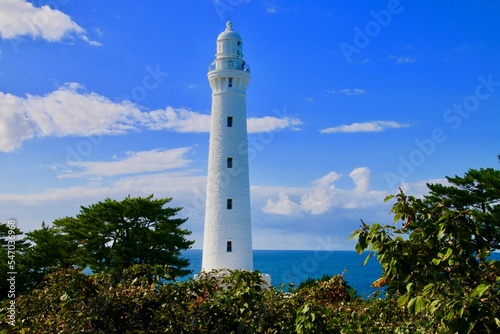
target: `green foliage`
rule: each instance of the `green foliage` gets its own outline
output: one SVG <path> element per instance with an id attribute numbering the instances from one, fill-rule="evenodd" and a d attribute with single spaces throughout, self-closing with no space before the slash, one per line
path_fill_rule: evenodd
<path id="1" fill-rule="evenodd" d="M 196 280 L 179 283 L 167 283 L 172 273 L 166 268 L 157 266 L 137 265 L 123 272 L 124 280 L 116 283 L 110 273 L 86 275 L 75 269 L 62 269 L 48 275 L 46 280 L 42 285 L 23 295 L 15 301 L 19 312 L 15 329 L 4 323 L 0 327 L 5 332 L 46 333 L 64 332 L 69 333 L 85 332 L 100 333 L 266 333 L 291 332 L 293 319 L 281 316 L 293 312 L 285 302 L 284 293 L 271 289 L 265 289 L 259 273 L 246 271 L 222 272 L 212 272 Z M 6 314 L 6 303 L 0 311 L 0 317 Z"/>
<path id="2" fill-rule="evenodd" d="M 356 333 L 364 332 L 377 333 L 419 333 L 434 332 L 435 328 L 428 326 L 427 321 L 398 308 L 395 300 L 378 298 L 366 300 L 358 298 L 348 300 L 347 285 L 342 276 L 338 275 L 289 293 L 266 286 L 258 272 L 246 271 L 215 271 L 202 275 L 197 279 L 179 283 L 171 281 L 172 273 L 168 267 L 144 265 L 135 265 L 123 272 L 123 280 L 117 283 L 110 273 L 104 272 L 92 275 L 84 275 L 80 270 L 69 268 L 49 273 L 42 284 L 16 299 L 17 310 L 16 325 L 12 327 L 4 322 L 0 324 L 0 333 L 78 333 L 82 332 L 99 333 Z M 5 302 L 0 311 L 0 319 L 7 314 Z"/>
<path id="3" fill-rule="evenodd" d="M 75 258 L 75 254 L 78 248 L 78 243 L 66 235 L 61 233 L 60 229 L 53 227 L 49 227 L 44 222 L 40 229 L 26 233 L 25 241 L 30 244 L 30 247 L 26 248 L 22 255 L 27 267 L 29 268 L 30 284 L 27 288 L 32 288 L 41 282 L 45 275 L 60 268 L 69 268 L 76 263 Z"/>
<path id="4" fill-rule="evenodd" d="M 145 198 L 132 198 L 128 196 L 122 201 L 108 199 L 86 207 L 81 207 L 81 212 L 75 217 L 66 217 L 54 221 L 54 226 L 49 226 L 43 223 L 40 229 L 26 233 L 24 239 L 19 228 L 12 229 L 6 224 L 0 224 L 0 288 L 2 299 L 7 297 L 8 287 L 7 272 L 16 271 L 16 293 L 22 293 L 40 284 L 45 276 L 62 268 L 89 268 L 96 272 L 109 272 L 115 281 L 123 280 L 124 270 L 135 264 L 169 266 L 169 274 L 173 278 L 191 273 L 187 269 L 189 261 L 181 256 L 181 251 L 189 249 L 193 242 L 186 239 L 190 232 L 180 227 L 188 219 L 174 218 L 181 209 L 164 206 L 170 202 L 170 198 L 153 199 L 152 195 Z M 15 260 L 15 270 L 8 269 L 9 257 Z M 15 247 L 8 242 L 15 238 Z M 9 254 L 9 247 L 16 250 Z"/>
<path id="5" fill-rule="evenodd" d="M 309 280 L 299 286 L 295 292 L 299 299 L 309 300 L 313 300 L 319 304 L 322 304 L 326 306 L 330 306 L 334 303 L 342 301 L 350 301 L 353 295 L 352 288 L 348 286 L 347 282 L 344 280 L 343 275 L 336 275 L 332 277 L 326 275 L 317 280 Z"/>
<path id="6" fill-rule="evenodd" d="M 123 276 L 128 278 L 117 283 L 109 273 L 100 273 L 92 275 L 83 274 L 80 270 L 69 268 L 56 271 L 46 276 L 46 280 L 41 285 L 16 299 L 17 313 L 15 330 L 21 330 L 27 333 L 74 333 L 83 332 L 106 333 L 124 333 L 135 328 L 146 330 L 153 320 L 151 310 L 161 306 L 157 299 L 158 286 L 162 280 L 171 276 L 163 277 L 157 273 L 169 270 L 158 266 L 150 266 L 144 265 L 138 268 L 134 266 L 124 271 Z M 3 329 L 14 329 L 7 324 Z"/>
<path id="7" fill-rule="evenodd" d="M 357 239 L 356 251 L 371 250 L 365 262 L 375 255 L 382 265 L 383 275 L 372 285 L 387 286 L 387 294 L 382 298 L 360 299 L 340 274 L 308 280 L 289 293 L 266 286 L 258 272 L 244 271 L 214 271 L 181 283 L 175 282 L 175 277 L 183 273 L 183 259 L 178 258 L 178 252 L 192 244 L 183 237 L 189 233 L 179 228 L 185 219 L 171 219 L 180 209 L 162 209 L 170 199 L 157 200 L 128 198 L 121 202 L 107 200 L 86 208 L 75 218 L 67 217 L 57 221 L 53 228 L 42 225 L 42 229 L 28 233 L 26 239 L 18 242 L 21 255 L 19 269 L 31 267 L 31 276 L 44 281 L 16 298 L 16 322 L 14 328 L 7 323 L 9 300 L 4 301 L 0 308 L 0 333 L 249 333 L 497 333 L 500 327 L 500 263 L 488 259 L 490 252 L 500 248 L 500 172 L 492 169 L 470 170 L 464 177 L 448 178 L 449 185 L 429 184 L 430 193 L 421 199 L 402 193 L 386 198 L 397 200 L 390 211 L 394 214 L 394 224 L 368 226 L 364 223 L 351 237 Z M 93 275 L 84 275 L 74 264 L 89 265 L 97 272 Z M 0 241 L 5 241 L 5 230 L 0 228 Z M 169 240 L 167 245 L 151 246 L 162 240 Z M 151 243 L 149 247 L 137 244 L 140 240 Z M 48 254 L 51 258 L 44 258 L 40 253 Z"/>
<path id="8" fill-rule="evenodd" d="M 139 197 L 135 198 L 127 197 L 121 202 L 110 199 L 85 207 L 81 207 L 80 213 L 75 217 L 67 217 L 54 221 L 54 225 L 60 232 L 78 244 L 75 256 L 75 264 L 84 267 L 90 267 L 94 272 L 107 271 L 113 274 L 118 280 L 123 270 L 134 264 L 158 264 L 171 266 L 173 274 L 177 276 L 183 276 L 191 272 L 183 269 L 189 265 L 188 260 L 181 257 L 180 252 L 190 247 L 193 243 L 184 237 L 192 233 L 179 227 L 188 219 L 173 218 L 182 208 L 176 208 L 164 207 L 172 198 L 153 199 L 152 195 L 145 198 Z"/>
<path id="9" fill-rule="evenodd" d="M 362 225 L 351 237 L 357 239 L 356 249 L 359 253 L 367 249 L 376 251 L 383 270 L 383 275 L 376 285 L 388 284 L 388 292 L 397 297 L 399 305 L 407 309 L 413 314 L 436 319 L 443 332 L 474 333 L 488 333 L 498 331 L 499 327 L 500 301 L 500 263 L 488 260 L 490 252 L 500 248 L 500 170 L 489 169 L 471 170 L 463 177 L 447 178 L 450 185 L 428 184 L 431 193 L 423 198 L 408 196 L 402 192 L 394 196 L 390 196 L 386 200 L 397 199 L 391 211 L 394 215 L 394 225 Z"/>
<path id="10" fill-rule="evenodd" d="M 350 292 L 351 288 L 346 283 L 342 275 L 337 275 L 332 277 L 328 276 L 324 276 L 317 280 L 308 280 L 299 286 L 294 295 L 299 305 L 296 315 L 296 333 L 321 333 L 327 331 L 328 323 L 328 316 L 331 310 L 335 308 L 339 302 L 349 301 L 351 296 Z"/>

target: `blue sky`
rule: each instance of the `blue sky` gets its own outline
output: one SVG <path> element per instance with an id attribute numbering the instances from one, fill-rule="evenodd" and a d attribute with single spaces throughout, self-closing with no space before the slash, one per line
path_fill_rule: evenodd
<path id="1" fill-rule="evenodd" d="M 470 168 L 498 167 L 499 141 L 500 74 L 499 3 L 495 1 L 409 1 L 341 1 L 203 0 L 193 1 L 0 0 L 0 221 L 16 218 L 21 229 L 27 232 L 66 215 L 76 216 L 81 205 L 88 205 L 109 197 L 142 196 L 173 197 L 172 205 L 185 207 L 181 213 L 196 242 L 193 248 L 202 248 L 211 94 L 206 74 L 215 53 L 215 41 L 229 17 L 244 41 L 243 55 L 253 72 L 247 95 L 253 240 L 255 249 L 354 249 L 347 236 L 358 227 L 360 218 L 367 223 L 393 221 L 384 197 L 402 188 L 409 194 L 424 195 L 426 182 L 443 182 L 444 176 L 461 175 Z"/>

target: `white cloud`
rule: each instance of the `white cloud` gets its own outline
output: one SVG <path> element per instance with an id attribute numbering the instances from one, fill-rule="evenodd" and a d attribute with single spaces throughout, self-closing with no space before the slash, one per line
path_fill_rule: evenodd
<path id="1" fill-rule="evenodd" d="M 303 211 L 300 205 L 290 200 L 288 195 L 281 191 L 278 196 L 280 198 L 276 201 L 271 200 L 273 199 L 268 199 L 265 205 L 262 209 L 263 212 L 272 214 L 287 215 L 294 215 Z"/>
<path id="2" fill-rule="evenodd" d="M 296 215 L 300 213 L 307 213 L 313 215 L 321 215 L 329 213 L 333 208 L 337 207 L 347 209 L 354 209 L 370 207 L 379 204 L 383 204 L 383 200 L 388 194 L 384 191 L 378 191 L 370 189 L 371 178 L 370 171 L 367 167 L 361 167 L 353 170 L 348 176 L 353 180 L 355 186 L 351 189 L 343 189 L 335 187 L 334 183 L 343 176 L 333 171 L 314 181 L 307 187 L 300 189 L 300 198 L 293 202 L 289 197 L 297 194 L 297 188 L 291 188 L 289 192 L 285 189 L 281 189 L 278 195 L 278 200 L 268 199 L 262 210 L 266 213 L 281 215 Z"/>
<path id="3" fill-rule="evenodd" d="M 81 38 L 82 40 L 86 42 L 92 46 L 102 46 L 102 43 L 89 39 L 86 35 L 82 35 Z"/>
<path id="4" fill-rule="evenodd" d="M 167 150 L 157 149 L 148 151 L 132 152 L 126 152 L 126 157 L 113 161 L 80 161 L 68 162 L 69 169 L 65 170 L 59 177 L 64 178 L 89 177 L 114 176 L 118 175 L 165 171 L 165 170 L 179 168 L 187 166 L 190 162 L 185 156 L 190 150 L 190 148 L 179 148 Z M 58 168 L 58 166 L 53 167 Z"/>
<path id="5" fill-rule="evenodd" d="M 183 133 L 191 133 L 210 132 L 210 115 L 200 113 L 184 108 L 175 109 L 171 107 L 168 107 L 164 110 L 157 110 L 148 113 L 148 128 L 155 130 L 165 129 Z"/>
<path id="6" fill-rule="evenodd" d="M 397 64 L 401 64 L 412 63 L 416 61 L 416 59 L 412 57 L 406 56 L 407 57 L 401 56 L 399 56 L 389 55 L 388 58 L 393 61 Z"/>
<path id="7" fill-rule="evenodd" d="M 422 197 L 429 193 L 429 189 L 426 184 L 440 184 L 449 186 L 450 184 L 446 178 L 441 178 L 439 179 L 432 179 L 411 183 L 406 182 L 402 182 L 399 188 L 407 195 L 411 195 L 417 197 Z"/>
<path id="8" fill-rule="evenodd" d="M 167 107 L 163 110 L 143 111 L 141 107 L 128 101 L 114 102 L 103 96 L 93 92 L 89 92 L 81 85 L 77 83 L 68 83 L 43 96 L 28 95 L 24 98 L 0 92 L 0 104 L 2 108 L 2 118 L 0 118 L 0 151 L 11 152 L 21 147 L 23 142 L 32 138 L 75 136 L 110 135 L 125 134 L 131 131 L 148 130 L 168 130 L 182 133 L 193 132 L 210 132 L 210 115 L 197 112 L 184 108 Z M 294 129 L 302 123 L 299 119 L 288 117 L 281 118 L 267 116 L 260 118 L 249 118 L 248 123 L 249 133 L 275 131 L 289 128 Z"/>
<path id="9" fill-rule="evenodd" d="M 340 89 L 339 92 L 345 95 L 349 95 L 350 96 L 354 95 L 358 95 L 366 93 L 366 90 L 362 89 L 356 88 L 354 89 Z"/>
<path id="10" fill-rule="evenodd" d="M 370 122 L 358 123 L 354 123 L 347 125 L 346 124 L 328 128 L 320 130 L 320 133 L 345 133 L 368 132 L 381 132 L 391 128 L 404 128 L 409 127 L 409 124 L 394 122 L 396 121 L 372 121 Z"/>
<path id="11" fill-rule="evenodd" d="M 167 129 L 182 133 L 191 132 L 210 132 L 210 115 L 196 112 L 183 108 L 175 109 L 171 107 L 167 107 L 167 109 L 150 112 L 148 117 L 150 118 L 149 129 Z M 287 117 L 279 118 L 271 116 L 265 116 L 260 118 L 248 118 L 247 123 L 248 133 L 256 133 L 277 131 L 288 128 L 296 130 L 298 125 L 303 124 L 300 120 L 296 118 Z"/>
<path id="12" fill-rule="evenodd" d="M 269 5 L 266 10 L 266 13 L 270 14 L 274 14 L 278 13 L 278 10 L 276 5 Z"/>
<path id="13" fill-rule="evenodd" d="M 122 134 L 132 130 L 137 130 L 137 121 L 143 118 L 141 111 L 131 103 L 114 103 L 104 97 L 94 93 L 86 93 L 79 84 L 71 83 L 63 86 L 45 96 L 37 96 L 29 95 L 24 98 L 0 92 L 0 105 L 2 105 L 2 116 L 0 124 L 0 151 L 11 152 L 21 147 L 23 141 L 37 137 L 56 136 L 82 136 L 99 135 Z"/>
<path id="14" fill-rule="evenodd" d="M 20 99 L 10 94 L 4 94 L 0 92 L 0 104 L 2 107 L 2 116 L 0 119 L 0 151 L 9 152 L 19 148 L 21 146 L 22 142 L 33 137 L 34 135 L 34 124 L 26 115 L 23 109 Z"/>
<path id="15" fill-rule="evenodd" d="M 351 190 L 344 190 L 340 191 L 343 198 L 343 207 L 349 209 L 369 207 L 373 205 L 382 204 L 384 199 L 388 194 L 384 191 L 370 190 L 371 178 L 370 170 L 366 167 L 361 167 L 353 170 L 349 175 L 356 186 Z"/>
<path id="16" fill-rule="evenodd" d="M 265 116 L 261 118 L 249 118 L 247 122 L 248 130 L 249 133 L 270 132 L 290 128 L 294 130 L 298 130 L 297 126 L 301 125 L 302 123 L 301 119 L 288 117 L 279 118 L 271 116 Z"/>
<path id="17" fill-rule="evenodd" d="M 327 93 L 334 94 L 335 94 L 339 93 L 344 95 L 351 96 L 363 94 L 367 93 L 365 89 L 357 88 L 351 89 L 343 88 L 345 89 L 333 90 L 327 90 Z"/>
<path id="18" fill-rule="evenodd" d="M 16 38 L 22 36 L 30 36 L 34 39 L 41 38 L 51 42 L 58 42 L 69 36 L 76 35 L 86 42 L 95 46 L 100 45 L 98 42 L 92 41 L 85 35 L 85 30 L 76 23 L 67 15 L 56 9 L 52 9 L 47 5 L 36 7 L 31 3 L 25 0 L 2 0 L 0 3 L 0 37 L 6 39 Z"/>
<path id="19" fill-rule="evenodd" d="M 321 214 L 326 212 L 334 205 L 336 192 L 333 182 L 339 179 L 341 175 L 335 172 L 331 172 L 312 183 L 312 186 L 306 189 L 304 195 L 301 197 L 300 204 L 303 210 L 311 214 Z"/>

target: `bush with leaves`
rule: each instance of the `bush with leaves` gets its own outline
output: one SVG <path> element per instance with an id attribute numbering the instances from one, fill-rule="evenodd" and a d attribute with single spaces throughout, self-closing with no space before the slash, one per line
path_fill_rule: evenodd
<path id="1" fill-rule="evenodd" d="M 16 299 L 17 310 L 16 326 L 12 327 L 3 321 L 0 330 L 6 333 L 53 333 L 57 332 L 72 333 L 82 332 L 101 333 L 280 333 L 292 332 L 294 317 L 293 304 L 288 302 L 283 293 L 272 288 L 266 288 L 259 272 L 243 271 L 226 272 L 223 276 L 218 272 L 213 272 L 198 279 L 179 283 L 169 281 L 172 277 L 170 268 L 161 266 L 135 265 L 123 272 L 124 280 L 115 282 L 110 273 L 102 273 L 87 275 L 76 269 L 62 269 L 46 276 L 46 280 L 39 286 Z M 7 314 L 7 303 L 0 309 L 0 319 Z"/>
<path id="2" fill-rule="evenodd" d="M 157 333 L 356 333 L 364 332 L 379 333 L 424 333 L 430 328 L 429 320 L 400 309 L 393 299 L 372 298 L 367 300 L 349 297 L 347 286 L 341 274 L 306 286 L 289 293 L 265 286 L 259 272 L 239 271 L 211 272 L 197 279 L 184 282 L 173 282 L 170 268 L 161 266 L 134 265 L 122 273 L 123 280 L 117 283 L 110 273 L 84 274 L 79 270 L 68 268 L 48 274 L 42 284 L 17 298 L 16 303 L 18 311 L 16 326 L 12 327 L 3 321 L 0 325 L 0 332 L 5 333 Z M 6 302 L 0 310 L 0 319 L 7 315 Z"/>
<path id="3" fill-rule="evenodd" d="M 293 295 L 297 305 L 295 333 L 360 333 L 364 332 L 375 333 L 428 333 L 431 326 L 427 326 L 428 321 L 399 308 L 393 298 L 380 298 L 377 294 L 368 299 L 361 299 L 344 279 L 342 274 L 331 277 L 325 276 L 317 280 L 310 279 L 300 285 Z"/>
<path id="4" fill-rule="evenodd" d="M 125 279 L 117 284 L 109 273 L 100 273 L 88 276 L 77 269 L 68 268 L 59 270 L 47 275 L 44 281 L 37 288 L 25 293 L 16 299 L 16 323 L 13 327 L 5 323 L 0 328 L 6 333 L 75 333 L 79 332 L 106 333 L 147 332 L 153 323 L 154 310 L 159 309 L 161 305 L 158 296 L 158 286 L 170 278 L 169 267 L 142 265 L 137 265 L 124 270 L 123 275 Z M 0 317 L 5 315 L 7 303 L 5 303 L 0 312 Z"/>
<path id="5" fill-rule="evenodd" d="M 402 192 L 395 196 L 396 201 L 391 211 L 394 215 L 394 225 L 375 224 L 368 226 L 363 223 L 361 228 L 353 233 L 352 237 L 357 239 L 356 250 L 360 253 L 367 249 L 377 252 L 377 257 L 382 266 L 383 275 L 377 283 L 379 285 L 387 284 L 389 293 L 398 297 L 398 303 L 412 312 L 430 320 L 430 325 L 435 326 L 435 321 L 442 332 L 475 333 L 488 333 L 500 331 L 500 263 L 489 259 L 490 252 L 500 248 L 500 170 L 489 169 L 469 170 L 464 177 L 447 178 L 450 185 L 428 184 L 430 193 L 422 198 L 408 196 Z M 385 200 L 394 199 L 392 195 Z"/>

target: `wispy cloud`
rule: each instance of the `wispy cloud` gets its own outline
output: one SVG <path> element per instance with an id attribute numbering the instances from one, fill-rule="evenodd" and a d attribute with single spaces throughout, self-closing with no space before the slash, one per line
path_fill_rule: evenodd
<path id="1" fill-rule="evenodd" d="M 400 56 L 390 55 L 389 54 L 388 59 L 393 61 L 397 64 L 403 64 L 412 63 L 416 61 L 416 59 L 412 57 L 408 56 Z"/>
<path id="2" fill-rule="evenodd" d="M 0 204 L 4 207 L 16 207 L 20 215 L 29 208 L 33 206 L 42 207 L 53 207 L 55 212 L 50 213 L 55 218 L 62 217 L 61 210 L 71 202 L 76 212 L 80 205 L 89 204 L 107 197 L 114 198 L 122 198 L 130 194 L 133 196 L 140 196 L 154 194 L 158 197 L 164 196 L 168 197 L 175 196 L 175 198 L 187 205 L 193 202 L 193 189 L 197 189 L 204 193 L 206 184 L 206 175 L 197 175 L 191 171 L 172 171 L 170 172 L 131 175 L 127 177 L 121 177 L 105 186 L 97 185 L 92 183 L 76 186 L 56 188 L 50 188 L 40 192 L 28 193 L 18 193 L 0 194 Z M 198 206 L 204 209 L 204 202 Z M 38 218 L 35 223 L 39 224 Z"/>
<path id="3" fill-rule="evenodd" d="M 281 130 L 286 129 L 299 130 L 298 126 L 303 124 L 300 119 L 291 117 L 286 117 L 280 118 L 272 116 L 265 116 L 260 118 L 249 118 L 247 122 L 248 129 L 248 133 L 252 133 L 269 132 Z"/>
<path id="4" fill-rule="evenodd" d="M 453 49 L 454 52 L 461 52 L 470 50 L 470 46 L 466 45 L 464 45 L 464 44 L 460 46 Z"/>
<path id="5" fill-rule="evenodd" d="M 210 132 L 210 115 L 183 108 L 174 108 L 169 106 L 164 109 L 145 111 L 139 106 L 129 101 L 115 102 L 99 94 L 87 91 L 82 85 L 75 83 L 67 83 L 56 90 L 43 96 L 26 95 L 26 98 L 0 92 L 0 105 L 2 105 L 2 116 L 0 120 L 0 151 L 11 152 L 21 147 L 24 141 L 35 138 L 76 136 L 113 135 L 125 134 L 132 131 L 149 130 L 167 130 L 182 133 L 191 133 Z M 280 117 L 267 116 L 259 118 L 249 118 L 248 123 L 249 133 L 274 131 L 286 129 L 295 129 L 302 123 L 299 119 L 292 117 Z"/>
<path id="6" fill-rule="evenodd" d="M 404 123 L 400 123 L 393 121 L 373 121 L 369 122 L 346 124 L 328 128 L 320 130 L 320 133 L 326 134 L 331 133 L 346 133 L 369 132 L 382 132 L 387 129 L 396 128 L 404 128 L 409 127 L 409 124 Z"/>
<path id="7" fill-rule="evenodd" d="M 343 88 L 345 89 L 333 90 L 327 90 L 327 93 L 334 94 L 341 94 L 349 96 L 364 94 L 366 93 L 366 91 L 365 89 L 357 88 L 351 89 Z"/>
<path id="8" fill-rule="evenodd" d="M 266 13 L 270 14 L 274 14 L 278 13 L 278 10 L 276 5 L 269 5 L 266 9 Z"/>
<path id="9" fill-rule="evenodd" d="M 193 111 L 185 108 L 178 108 L 168 107 L 164 110 L 157 110 L 146 113 L 144 113 L 147 120 L 145 123 L 149 129 L 156 130 L 160 130 L 164 129 L 182 133 L 201 133 L 210 131 L 210 115 Z"/>
<path id="10" fill-rule="evenodd" d="M 158 149 L 146 151 L 132 152 L 126 152 L 125 157 L 119 158 L 112 161 L 72 161 L 66 162 L 70 168 L 58 176 L 61 178 L 94 177 L 112 176 L 132 174 L 156 172 L 185 167 L 191 162 L 185 157 L 191 149 L 187 148 L 181 148 L 166 150 Z M 58 166 L 54 166 L 56 169 Z"/>
<path id="11" fill-rule="evenodd" d="M 36 7 L 31 3 L 25 0 L 2 0 L 0 3 L 0 37 L 4 39 L 11 39 L 23 36 L 29 36 L 34 39 L 41 38 L 50 42 L 58 42 L 70 36 L 78 36 L 84 41 L 94 46 L 99 46 L 100 43 L 90 40 L 86 35 L 86 31 L 71 19 L 71 17 L 58 10 L 51 8 L 47 5 Z"/>
<path id="12" fill-rule="evenodd" d="M 353 95 L 358 95 L 366 93 L 366 90 L 362 89 L 356 88 L 354 89 L 343 89 L 339 90 L 340 93 L 346 95 L 352 96 Z"/>

